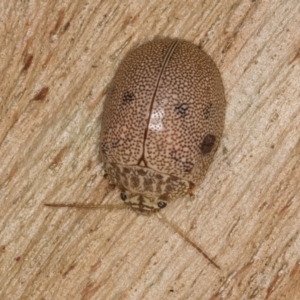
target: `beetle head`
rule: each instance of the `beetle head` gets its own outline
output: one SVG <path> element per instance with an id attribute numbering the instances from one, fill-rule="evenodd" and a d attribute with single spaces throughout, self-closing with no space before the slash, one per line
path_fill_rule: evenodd
<path id="1" fill-rule="evenodd" d="M 121 199 L 135 211 L 140 214 L 145 214 L 145 215 L 156 212 L 165 207 L 166 207 L 167 203 L 167 202 L 154 197 L 148 197 L 143 195 L 137 194 L 132 194 L 128 192 L 124 193 L 122 192 L 120 195 Z"/>

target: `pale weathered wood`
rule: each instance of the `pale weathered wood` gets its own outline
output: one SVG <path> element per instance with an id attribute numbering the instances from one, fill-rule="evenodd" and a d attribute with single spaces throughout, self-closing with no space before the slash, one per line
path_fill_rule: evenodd
<path id="1" fill-rule="evenodd" d="M 2 0 L 0 4 L 0 204 L 0 299 L 237 299 L 300 299 L 300 63 L 300 4 L 299 0 L 277 1 L 164 1 L 82 1 L 30 1 Z M 201 44 L 204 50 L 211 55 L 220 69 L 223 79 L 228 103 L 224 136 L 214 161 L 203 183 L 197 188 L 196 199 L 182 199 L 170 204 L 162 213 L 216 260 L 223 270 L 218 270 L 210 264 L 193 248 L 153 216 L 139 216 L 127 209 L 122 211 L 61 209 L 44 207 L 44 202 L 67 203 L 120 203 L 118 192 L 111 192 L 106 198 L 106 183 L 102 175 L 98 155 L 101 110 L 107 87 L 119 62 L 129 49 L 156 36 L 180 37 Z"/>

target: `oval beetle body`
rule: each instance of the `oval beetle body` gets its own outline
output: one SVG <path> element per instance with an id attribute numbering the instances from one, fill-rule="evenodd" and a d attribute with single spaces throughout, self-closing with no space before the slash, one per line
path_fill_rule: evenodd
<path id="1" fill-rule="evenodd" d="M 100 142 L 100 158 L 104 164 L 104 168 L 110 183 L 118 187 L 121 192 L 121 198 L 135 210 L 144 213 L 157 211 L 166 206 L 167 202 L 193 192 L 194 186 L 202 180 L 212 160 L 220 140 L 224 126 L 225 110 L 225 99 L 223 86 L 219 71 L 210 57 L 197 46 L 189 42 L 175 39 L 164 38 L 151 41 L 142 45 L 130 52 L 121 63 L 112 81 L 103 109 Z"/>

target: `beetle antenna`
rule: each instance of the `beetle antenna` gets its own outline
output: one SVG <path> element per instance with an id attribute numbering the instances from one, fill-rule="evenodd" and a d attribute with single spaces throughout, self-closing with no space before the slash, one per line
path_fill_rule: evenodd
<path id="1" fill-rule="evenodd" d="M 157 212 L 155 214 L 166 226 L 170 228 L 175 232 L 180 235 L 183 239 L 191 245 L 199 252 L 213 265 L 218 269 L 221 270 L 221 269 L 206 253 L 198 246 L 191 240 L 176 226 L 170 222 L 162 215 Z"/>
<path id="2" fill-rule="evenodd" d="M 126 204 L 122 203 L 122 204 L 115 205 L 105 204 L 96 205 L 82 204 L 60 204 L 50 203 L 46 203 L 43 205 L 50 207 L 62 208 L 65 207 L 71 208 L 86 209 L 104 209 L 113 210 L 117 209 L 119 210 L 123 209 L 128 208 Z"/>

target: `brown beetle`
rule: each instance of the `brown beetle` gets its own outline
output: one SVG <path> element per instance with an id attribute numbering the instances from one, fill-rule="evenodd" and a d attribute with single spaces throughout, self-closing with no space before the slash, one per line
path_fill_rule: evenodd
<path id="1" fill-rule="evenodd" d="M 112 81 L 109 92 L 104 104 L 100 143 L 100 156 L 104 164 L 104 168 L 110 183 L 118 187 L 121 192 L 121 198 L 134 209 L 142 213 L 157 211 L 166 206 L 168 201 L 193 193 L 193 189 L 204 177 L 216 151 L 224 127 L 225 107 L 225 100 L 222 82 L 218 69 L 210 57 L 198 47 L 190 42 L 175 39 L 165 38 L 155 40 L 142 45 L 128 54 L 120 65 Z"/>

